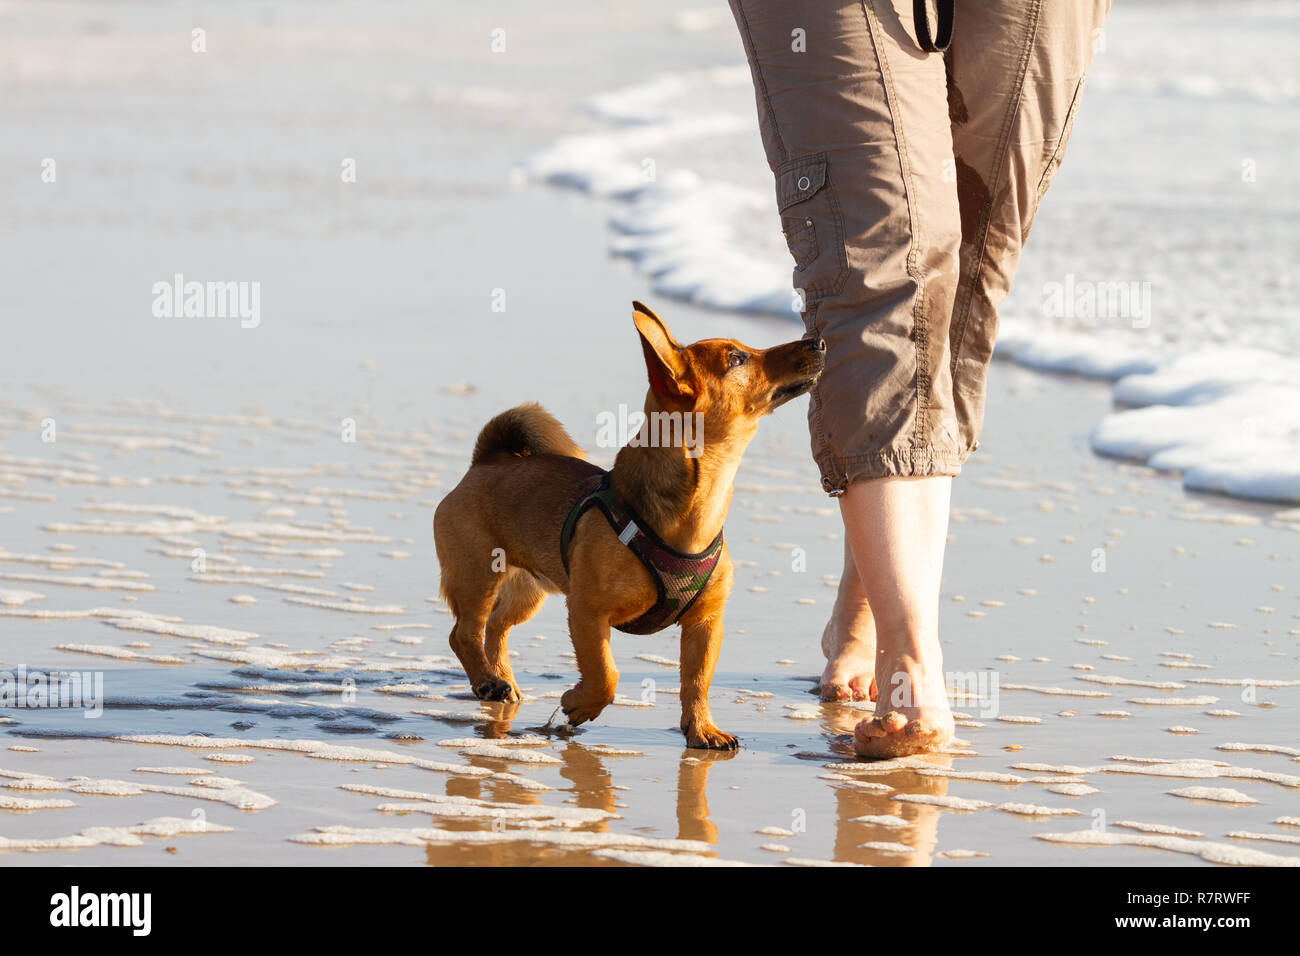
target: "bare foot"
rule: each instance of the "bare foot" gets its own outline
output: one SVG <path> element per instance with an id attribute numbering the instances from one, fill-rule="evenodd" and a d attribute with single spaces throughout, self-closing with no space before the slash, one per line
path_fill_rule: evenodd
<path id="1" fill-rule="evenodd" d="M 906 655 L 894 661 L 878 661 L 877 680 L 887 689 L 883 699 L 878 699 L 875 716 L 859 723 L 854 732 L 854 750 L 860 756 L 880 759 L 934 751 L 948 744 L 953 739 L 954 725 L 943 681 L 941 659 L 936 642 L 924 642 L 922 648 L 934 643 L 933 653 L 922 652 L 919 656 Z M 921 659 L 939 662 L 936 667 L 927 667 Z"/>
<path id="2" fill-rule="evenodd" d="M 820 697 L 827 701 L 875 701 L 877 696 L 877 686 L 873 675 L 875 652 L 874 640 L 865 641 L 851 635 L 848 627 L 833 614 L 823 633 L 822 644 L 827 663 L 820 680 Z"/>
<path id="3" fill-rule="evenodd" d="M 820 681 L 820 698 L 829 701 L 863 701 L 876 699 L 877 689 L 874 676 L 876 649 L 875 623 L 850 552 L 846 545 L 845 563 L 832 613 L 822 635 L 821 644 L 827 664 Z"/>

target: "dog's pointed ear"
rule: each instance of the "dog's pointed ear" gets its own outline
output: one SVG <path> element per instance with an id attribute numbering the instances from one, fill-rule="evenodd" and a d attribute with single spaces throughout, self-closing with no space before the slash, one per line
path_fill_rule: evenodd
<path id="1" fill-rule="evenodd" d="M 681 348 L 676 342 L 661 319 L 652 311 L 640 302 L 633 302 L 633 319 L 640 335 L 650 386 L 657 396 L 668 404 L 691 403 L 695 394 L 686 380 L 686 367 Z"/>

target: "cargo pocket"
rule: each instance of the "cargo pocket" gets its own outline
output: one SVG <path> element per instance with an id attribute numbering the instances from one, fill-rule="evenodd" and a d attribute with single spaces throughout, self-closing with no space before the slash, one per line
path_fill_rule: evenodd
<path id="1" fill-rule="evenodd" d="M 847 272 L 847 261 L 843 243 L 843 227 L 839 209 L 834 197 L 825 153 L 789 161 L 776 170 L 776 190 L 783 234 L 795 264 L 794 284 L 809 295 L 825 295 L 837 291 Z"/>
<path id="2" fill-rule="evenodd" d="M 817 258 L 819 251 L 815 227 L 812 219 L 782 216 L 782 228 L 789 250 L 795 261 L 796 269 L 803 271 Z"/>

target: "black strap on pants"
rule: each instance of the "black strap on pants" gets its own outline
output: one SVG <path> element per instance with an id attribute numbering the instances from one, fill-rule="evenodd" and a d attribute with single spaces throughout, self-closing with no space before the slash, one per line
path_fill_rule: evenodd
<path id="1" fill-rule="evenodd" d="M 951 42 L 953 28 L 955 0 L 936 0 L 936 31 L 931 34 L 927 5 L 927 0 L 914 0 L 914 26 L 918 44 L 924 52 L 944 52 Z"/>

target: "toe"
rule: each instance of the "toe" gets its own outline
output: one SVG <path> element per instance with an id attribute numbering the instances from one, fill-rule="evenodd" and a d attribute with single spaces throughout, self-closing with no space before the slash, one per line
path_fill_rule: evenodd
<path id="1" fill-rule="evenodd" d="M 827 683 L 822 683 L 820 690 L 820 696 L 822 700 L 832 702 L 846 701 L 856 699 L 853 690 L 843 684 L 836 682 L 829 682 Z"/>
<path id="2" fill-rule="evenodd" d="M 854 678 L 850 683 L 851 699 L 856 702 L 861 702 L 869 700 L 874 700 L 874 680 L 866 681 L 861 678 Z"/>
<path id="3" fill-rule="evenodd" d="M 886 734 L 896 734 L 909 726 L 907 718 L 903 714 L 896 711 L 892 711 L 879 720 L 882 728 Z"/>
<path id="4" fill-rule="evenodd" d="M 861 738 L 872 738 L 885 736 L 887 732 L 884 728 L 882 722 L 882 718 L 875 718 L 873 717 L 859 722 L 855 728 L 854 736 Z"/>

